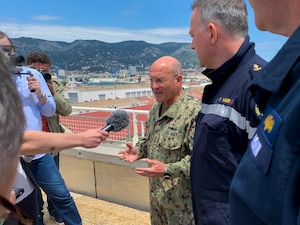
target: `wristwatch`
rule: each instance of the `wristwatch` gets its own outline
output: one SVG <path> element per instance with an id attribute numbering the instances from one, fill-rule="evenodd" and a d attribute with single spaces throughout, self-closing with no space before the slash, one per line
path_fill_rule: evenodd
<path id="1" fill-rule="evenodd" d="M 163 175 L 164 179 L 169 180 L 171 179 L 171 175 L 167 170 L 167 168 L 165 168 L 164 177 Z"/>

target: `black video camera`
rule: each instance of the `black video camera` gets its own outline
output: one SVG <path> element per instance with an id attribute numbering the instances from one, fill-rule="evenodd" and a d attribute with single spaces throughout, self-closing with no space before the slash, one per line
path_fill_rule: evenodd
<path id="1" fill-rule="evenodd" d="M 44 72 L 41 68 L 39 71 L 43 76 L 45 80 L 47 83 L 50 82 L 50 81 L 52 77 L 50 73 L 46 72 Z"/>

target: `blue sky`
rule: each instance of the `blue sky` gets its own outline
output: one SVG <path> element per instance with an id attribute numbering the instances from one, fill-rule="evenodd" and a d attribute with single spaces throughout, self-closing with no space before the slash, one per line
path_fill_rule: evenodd
<path id="1" fill-rule="evenodd" d="M 26 37 L 30 37 L 43 39 L 47 40 L 71 42 L 77 39 L 92 40 L 98 40 L 111 43 L 129 40 L 142 40 L 151 43 L 176 42 L 181 42 L 190 43 L 189 27 L 191 11 L 191 6 L 192 0 L 87 0 L 83 1 L 71 0 L 51 0 L 39 1 L 29 0 L 25 1 L 17 0 L 1 1 L 0 29 L 8 34 L 11 38 Z M 276 35 L 259 31 L 255 27 L 252 9 L 246 1 L 248 7 L 249 19 L 249 33 L 252 41 L 256 42 L 256 49 L 259 54 L 266 59 L 270 60 L 284 43 L 287 39 Z"/>

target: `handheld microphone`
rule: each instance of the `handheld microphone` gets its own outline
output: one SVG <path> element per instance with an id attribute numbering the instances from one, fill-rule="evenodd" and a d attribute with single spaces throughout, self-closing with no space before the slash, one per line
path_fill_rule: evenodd
<path id="1" fill-rule="evenodd" d="M 106 119 L 106 126 L 101 129 L 108 132 L 112 131 L 115 132 L 117 132 L 123 129 L 128 126 L 129 122 L 129 115 L 123 110 L 115 110 L 117 111 L 113 111 L 111 115 Z"/>

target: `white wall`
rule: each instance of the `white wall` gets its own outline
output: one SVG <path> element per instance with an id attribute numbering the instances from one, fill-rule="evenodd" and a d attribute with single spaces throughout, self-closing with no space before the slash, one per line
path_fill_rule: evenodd
<path id="1" fill-rule="evenodd" d="M 146 87 L 126 89 L 119 89 L 121 88 L 115 89 L 101 89 L 101 86 L 99 86 L 99 90 L 87 90 L 71 89 L 64 92 L 65 97 L 69 99 L 70 99 L 69 94 L 70 93 L 77 93 L 78 97 L 78 102 L 92 101 L 97 100 L 102 100 L 104 99 L 99 99 L 99 95 L 103 96 L 104 94 L 105 96 L 105 100 L 111 99 L 122 98 L 128 98 L 128 94 L 130 97 L 151 96 L 152 92 L 150 87 Z M 76 102 L 71 102 L 74 103 Z"/>

